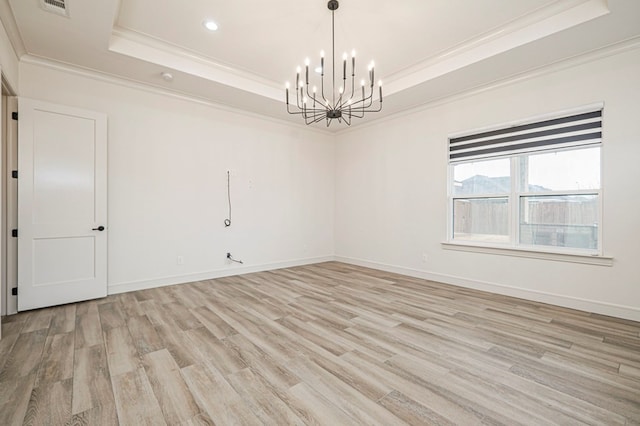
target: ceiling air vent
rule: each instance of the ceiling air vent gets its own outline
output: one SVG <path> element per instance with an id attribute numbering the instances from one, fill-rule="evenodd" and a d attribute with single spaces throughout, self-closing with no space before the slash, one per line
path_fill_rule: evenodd
<path id="1" fill-rule="evenodd" d="M 69 12 L 68 7 L 67 0 L 40 0 L 41 5 L 44 10 L 64 16 L 69 17 Z"/>

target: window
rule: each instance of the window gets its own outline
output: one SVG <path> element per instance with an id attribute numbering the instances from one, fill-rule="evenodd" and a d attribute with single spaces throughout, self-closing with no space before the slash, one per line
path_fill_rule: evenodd
<path id="1" fill-rule="evenodd" d="M 600 254 L 601 171 L 600 160 L 602 138 L 601 127 L 602 109 L 597 109 L 465 136 L 449 138 L 450 163 L 449 168 L 449 241 L 469 244 L 548 251 Z"/>

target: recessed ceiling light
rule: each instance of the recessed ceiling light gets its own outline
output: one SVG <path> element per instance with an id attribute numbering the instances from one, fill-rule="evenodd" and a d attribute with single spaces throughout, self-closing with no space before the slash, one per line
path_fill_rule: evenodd
<path id="1" fill-rule="evenodd" d="M 218 25 L 212 20 L 205 20 L 203 23 L 204 27 L 209 30 L 211 31 L 215 31 L 218 29 Z"/>

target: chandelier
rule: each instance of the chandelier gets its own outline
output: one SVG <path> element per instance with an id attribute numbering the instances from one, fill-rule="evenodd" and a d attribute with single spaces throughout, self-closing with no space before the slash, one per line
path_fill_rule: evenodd
<path id="1" fill-rule="evenodd" d="M 296 105 L 289 105 L 289 82 L 286 86 L 286 95 L 287 113 L 297 115 L 301 115 L 307 125 L 314 124 L 326 119 L 327 128 L 334 119 L 351 126 L 351 118 L 363 118 L 366 112 L 379 112 L 382 108 L 382 82 L 378 82 L 379 92 L 379 106 L 373 108 L 374 100 L 374 83 L 375 73 L 373 61 L 368 68 L 368 82 L 362 79 L 360 83 L 361 87 L 360 93 L 356 95 L 355 80 L 355 51 L 352 50 L 350 87 L 347 87 L 347 63 L 348 55 L 344 52 L 342 67 L 342 85 L 336 88 L 335 32 L 334 12 L 340 7 L 338 0 L 330 0 L 327 5 L 332 14 L 332 69 L 330 90 L 325 85 L 325 65 L 324 50 L 320 55 L 320 66 L 316 71 L 320 73 L 320 88 L 314 86 L 310 89 L 309 67 L 310 59 L 305 59 L 305 71 L 304 78 L 301 78 L 301 67 L 297 67 L 295 90 Z"/>

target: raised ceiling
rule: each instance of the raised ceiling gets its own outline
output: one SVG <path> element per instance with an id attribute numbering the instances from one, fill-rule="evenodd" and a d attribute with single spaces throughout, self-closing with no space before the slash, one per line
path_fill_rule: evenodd
<path id="1" fill-rule="evenodd" d="M 18 29 L 10 32 L 14 45 L 22 45 L 29 58 L 42 58 L 158 87 L 208 101 L 278 118 L 297 120 L 284 112 L 284 81 L 295 79 L 295 69 L 307 56 L 317 63 L 320 50 L 331 51 L 331 16 L 324 0 L 251 0 L 233 1 L 211 0 L 65 0 L 69 13 L 69 18 L 45 11 L 37 0 L 1 0 L 11 6 L 0 9 L 5 27 Z M 640 0 L 341 0 L 336 16 L 336 52 L 356 50 L 359 70 L 364 72 L 369 61 L 375 60 L 377 74 L 385 84 L 385 108 L 380 117 L 571 57 L 640 36 Z M 208 32 L 202 24 L 205 19 L 212 19 L 220 26 L 217 32 Z M 173 81 L 163 81 L 162 72 L 173 73 Z M 332 124 L 331 130 L 340 130 L 343 126 Z"/>

